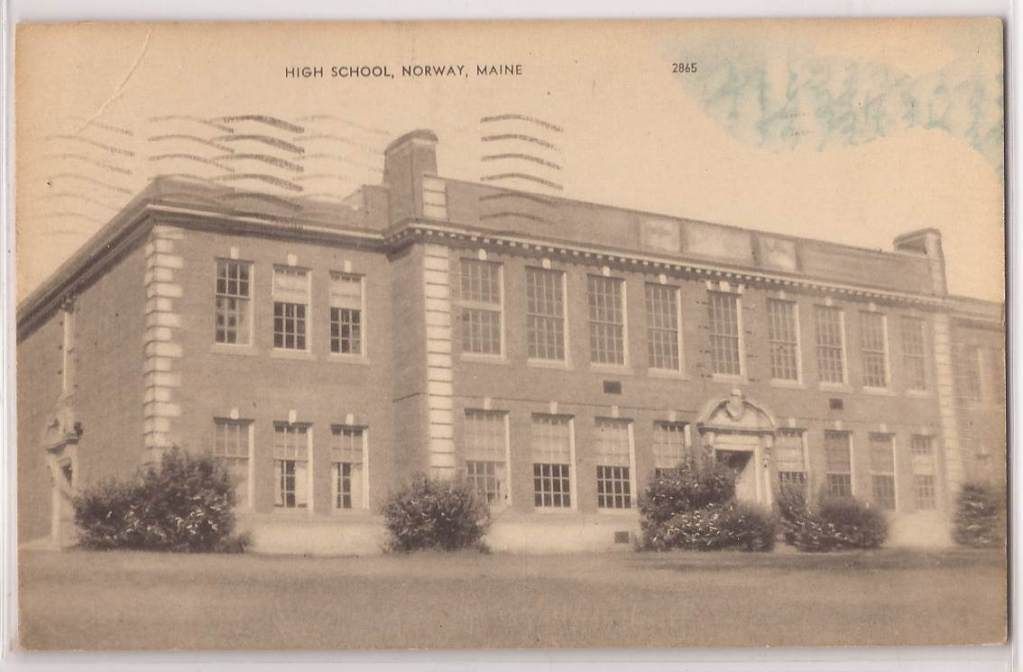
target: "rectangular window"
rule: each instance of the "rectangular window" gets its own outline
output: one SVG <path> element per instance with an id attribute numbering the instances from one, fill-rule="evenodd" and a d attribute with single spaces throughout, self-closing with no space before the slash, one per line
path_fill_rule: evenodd
<path id="1" fill-rule="evenodd" d="M 308 508 L 309 473 L 308 469 L 309 457 L 308 425 L 283 422 L 274 422 L 274 432 L 273 453 L 276 477 L 275 498 L 275 506 L 282 508 Z"/>
<path id="2" fill-rule="evenodd" d="M 596 431 L 594 455 L 597 462 L 597 508 L 612 509 L 629 509 L 632 505 L 630 472 L 631 458 L 630 421 L 610 418 L 597 418 L 595 427 Z"/>
<path id="3" fill-rule="evenodd" d="M 565 361 L 565 308 L 563 292 L 564 275 L 562 272 L 526 267 L 526 297 L 528 356 L 532 359 L 559 361 Z"/>
<path id="4" fill-rule="evenodd" d="M 506 412 L 476 409 L 466 409 L 464 421 L 464 443 L 463 450 L 466 467 L 466 476 L 469 483 L 474 486 L 478 495 L 492 506 L 504 504 L 507 498 L 505 475 L 507 458 Z"/>
<path id="5" fill-rule="evenodd" d="M 570 467 L 572 460 L 572 436 L 571 419 L 565 416 L 534 414 L 532 418 L 531 437 L 534 483 L 534 506 L 538 508 L 571 508 L 571 486 Z"/>
<path id="6" fill-rule="evenodd" d="M 895 480 L 894 441 L 892 435 L 878 434 L 871 434 L 870 439 L 870 459 L 873 495 L 875 503 L 882 508 L 889 510 L 895 510 L 896 506 L 895 491 Z"/>
<path id="7" fill-rule="evenodd" d="M 802 429 L 780 429 L 777 433 L 772 450 L 772 456 L 777 476 L 779 492 L 793 487 L 806 496 L 807 483 L 806 464 Z"/>
<path id="8" fill-rule="evenodd" d="M 310 299 L 310 276 L 308 270 L 286 267 L 274 267 L 273 283 L 274 318 L 273 323 L 274 347 L 284 349 L 307 350 L 307 312 Z"/>
<path id="9" fill-rule="evenodd" d="M 330 449 L 333 477 L 334 481 L 332 485 L 334 505 L 336 509 L 365 508 L 363 488 L 364 482 L 365 441 L 366 431 L 364 427 L 351 425 L 336 424 L 331 426 L 331 444 Z"/>
<path id="10" fill-rule="evenodd" d="M 980 348 L 974 345 L 961 345 L 957 350 L 957 356 L 954 363 L 955 382 L 957 395 L 961 400 L 982 401 L 980 354 Z"/>
<path id="11" fill-rule="evenodd" d="M 652 450 L 654 458 L 655 472 L 655 477 L 660 477 L 669 471 L 677 468 L 684 458 L 686 449 L 685 434 L 686 422 L 655 421 L 654 428 Z"/>
<path id="12" fill-rule="evenodd" d="M 847 497 L 852 496 L 851 446 L 849 433 L 838 431 L 825 431 L 825 440 L 826 484 L 828 495 L 834 497 Z"/>
<path id="13" fill-rule="evenodd" d="M 914 435 L 911 439 L 911 450 L 915 508 L 919 510 L 930 510 L 935 508 L 935 462 L 930 437 L 921 435 Z"/>
<path id="14" fill-rule="evenodd" d="M 735 375 L 742 375 L 739 323 L 739 297 L 731 293 L 713 291 L 708 293 L 711 356 L 713 372 L 718 374 Z"/>
<path id="15" fill-rule="evenodd" d="M 364 335 L 363 330 L 363 277 L 358 275 L 331 272 L 330 297 L 330 353 L 361 355 L 363 352 Z"/>
<path id="16" fill-rule="evenodd" d="M 672 287 L 649 283 L 645 285 L 648 335 L 648 359 L 650 368 L 674 371 L 680 371 L 679 304 L 679 289 Z"/>
<path id="17" fill-rule="evenodd" d="M 903 366 L 906 378 L 906 385 L 908 389 L 922 391 L 927 389 L 927 380 L 925 354 L 925 321 L 919 318 L 903 317 L 901 321 L 901 331 L 903 351 Z"/>
<path id="18" fill-rule="evenodd" d="M 863 386 L 878 388 L 886 388 L 888 383 L 887 366 L 887 340 L 886 335 L 887 327 L 885 315 L 877 312 L 860 312 L 861 346 L 863 366 Z"/>
<path id="19" fill-rule="evenodd" d="M 496 263 L 463 258 L 461 262 L 461 298 L 462 346 L 463 352 L 487 355 L 502 355 L 502 306 L 501 265 Z"/>
<path id="20" fill-rule="evenodd" d="M 246 262 L 218 259 L 216 273 L 215 318 L 215 343 L 246 345 L 250 342 L 250 264 Z"/>
<path id="21" fill-rule="evenodd" d="M 840 384 L 845 382 L 843 318 L 841 309 L 827 306 L 817 306 L 815 312 L 817 359 L 819 375 L 822 382 Z"/>
<path id="22" fill-rule="evenodd" d="M 796 311 L 796 304 L 790 301 L 770 299 L 767 301 L 768 313 L 768 329 L 772 376 L 775 380 L 784 380 L 799 381 L 799 360 L 798 335 Z"/>
<path id="23" fill-rule="evenodd" d="M 624 302 L 624 280 L 592 275 L 587 278 L 591 363 L 625 365 L 625 347 L 624 343 L 625 325 Z"/>
<path id="24" fill-rule="evenodd" d="M 235 493 L 235 505 L 239 507 L 249 507 L 248 484 L 249 478 L 250 443 L 249 421 L 214 418 L 215 430 L 213 455 L 223 462 L 231 475 Z"/>

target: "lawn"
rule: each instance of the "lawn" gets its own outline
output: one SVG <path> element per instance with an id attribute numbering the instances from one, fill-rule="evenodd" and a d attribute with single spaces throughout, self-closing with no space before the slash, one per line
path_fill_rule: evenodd
<path id="1" fill-rule="evenodd" d="M 827 555 L 714 553 L 618 554 L 547 556 L 428 554 L 363 558 L 323 558 L 209 555 L 165 555 L 133 552 L 23 551 L 20 558 L 20 627 L 22 646 L 31 649 L 258 649 L 591 647 L 979 643 L 1005 639 L 1006 568 L 999 553 L 962 550 L 931 552 L 885 550 Z"/>

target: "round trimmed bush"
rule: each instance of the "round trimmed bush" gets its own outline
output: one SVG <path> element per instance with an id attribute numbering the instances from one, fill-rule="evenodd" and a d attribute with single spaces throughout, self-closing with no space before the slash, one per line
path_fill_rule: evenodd
<path id="1" fill-rule="evenodd" d="M 1003 507 L 1002 500 L 992 488 L 984 484 L 976 483 L 963 484 L 958 497 L 953 529 L 953 537 L 957 544 L 975 547 L 991 547 L 1000 545 L 1004 538 L 1004 524 L 1001 519 Z"/>
<path id="2" fill-rule="evenodd" d="M 392 495 L 383 510 L 386 525 L 391 535 L 390 549 L 398 551 L 407 552 L 424 549 L 437 549 L 449 551 L 467 548 L 482 548 L 482 539 L 489 525 L 489 508 L 477 495 L 473 488 L 462 481 L 434 480 L 420 474 L 416 476 L 406 485 Z"/>
<path id="3" fill-rule="evenodd" d="M 816 507 L 809 507 L 801 490 L 787 489 L 779 494 L 778 507 L 785 541 L 802 551 L 819 552 L 847 549 L 871 549 L 880 547 L 887 538 L 888 526 L 883 513 L 853 498 L 821 498 Z"/>

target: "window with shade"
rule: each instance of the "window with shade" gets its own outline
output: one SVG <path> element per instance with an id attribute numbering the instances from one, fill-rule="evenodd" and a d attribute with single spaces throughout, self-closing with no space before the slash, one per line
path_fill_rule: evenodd
<path id="1" fill-rule="evenodd" d="M 953 367 L 956 396 L 962 401 L 978 402 L 982 400 L 980 353 L 980 348 L 975 345 L 966 344 L 956 347 L 956 356 Z"/>
<path id="2" fill-rule="evenodd" d="M 594 451 L 596 463 L 597 507 L 603 509 L 628 509 L 632 507 L 630 421 L 610 418 L 597 418 L 595 428 L 595 442 Z"/>
<path id="3" fill-rule="evenodd" d="M 925 345 L 925 321 L 919 318 L 903 317 L 901 321 L 901 329 L 904 373 L 907 389 L 921 391 L 927 390 L 926 354 Z"/>
<path id="4" fill-rule="evenodd" d="M 817 306 L 815 310 L 816 344 L 818 371 L 821 382 L 840 384 L 845 382 L 844 340 L 842 311 L 838 308 L 827 306 Z"/>
<path id="5" fill-rule="evenodd" d="M 290 350 L 307 350 L 307 315 L 310 298 L 310 275 L 307 270 L 288 267 L 274 267 L 272 292 L 273 302 L 273 343 L 275 348 Z"/>
<path id="6" fill-rule="evenodd" d="M 679 297 L 679 288 L 649 283 L 645 287 L 645 294 L 647 318 L 648 356 L 649 366 L 654 369 L 676 372 L 680 370 Z"/>
<path id="7" fill-rule="evenodd" d="M 250 291 L 251 263 L 218 258 L 216 271 L 215 314 L 215 343 L 242 345 L 249 345 L 251 326 Z"/>
<path id="8" fill-rule="evenodd" d="M 366 445 L 366 427 L 352 425 L 336 424 L 331 427 L 330 455 L 332 474 L 332 497 L 335 509 L 341 510 L 362 509 L 366 506 L 364 485 L 365 479 L 364 469 Z"/>
<path id="9" fill-rule="evenodd" d="M 283 422 L 274 422 L 273 454 L 275 469 L 275 507 L 289 509 L 298 508 L 307 508 L 309 504 L 309 484 L 310 480 L 309 463 L 309 425 Z"/>
<path id="10" fill-rule="evenodd" d="M 599 364 L 624 365 L 626 361 L 625 342 L 624 281 L 616 278 L 589 275 L 587 279 L 587 289 L 591 362 Z"/>
<path id="11" fill-rule="evenodd" d="M 742 374 L 739 320 L 739 311 L 740 301 L 738 295 L 725 292 L 710 291 L 708 295 L 709 329 L 712 369 L 713 373 L 738 376 Z"/>
<path id="12" fill-rule="evenodd" d="M 775 470 L 779 491 L 797 491 L 806 496 L 808 484 L 803 434 L 802 430 L 785 428 L 777 431 L 771 454 L 774 462 Z"/>
<path id="13" fill-rule="evenodd" d="M 876 504 L 882 508 L 893 511 L 896 507 L 894 439 L 890 434 L 871 434 L 870 439 L 870 460 L 873 498 Z"/>
<path id="14" fill-rule="evenodd" d="M 836 497 L 847 497 L 852 496 L 852 479 L 851 438 L 849 433 L 840 431 L 826 431 L 824 440 L 826 479 L 826 490 L 829 496 Z"/>
<path id="15" fill-rule="evenodd" d="M 462 351 L 466 353 L 498 356 L 502 354 L 502 304 L 501 267 L 498 263 L 469 259 L 462 259 L 460 265 L 460 295 Z"/>
<path id="16" fill-rule="evenodd" d="M 875 388 L 886 388 L 888 384 L 887 359 L 887 331 L 886 318 L 884 314 L 875 312 L 862 312 L 860 322 L 861 355 L 863 368 L 863 386 Z"/>
<path id="17" fill-rule="evenodd" d="M 250 439 L 250 427 L 251 421 L 222 418 L 214 418 L 214 434 L 213 455 L 224 463 L 230 473 L 235 495 L 235 505 L 243 508 L 250 506 L 248 489 L 250 456 L 251 452 Z"/>
<path id="18" fill-rule="evenodd" d="M 526 306 L 528 355 L 531 359 L 555 361 L 565 361 L 565 307 L 563 291 L 564 273 L 557 271 L 526 267 Z"/>
<path id="19" fill-rule="evenodd" d="M 364 286 L 363 276 L 346 273 L 332 272 L 330 276 L 329 341 L 330 352 L 338 354 L 359 355 L 363 354 L 364 338 L 363 296 Z"/>
<path id="20" fill-rule="evenodd" d="M 799 381 L 799 345 L 796 312 L 797 308 L 795 302 L 770 298 L 767 303 L 768 313 L 768 334 L 771 363 L 772 378 L 778 380 Z"/>
<path id="21" fill-rule="evenodd" d="M 936 469 L 931 437 L 923 435 L 914 435 L 911 439 L 911 452 L 915 508 L 919 510 L 931 510 L 935 508 L 936 495 L 935 490 L 935 479 Z"/>
<path id="22" fill-rule="evenodd" d="M 531 446 L 533 466 L 534 494 L 534 506 L 541 509 L 552 508 L 571 508 L 572 420 L 566 416 L 541 414 L 534 414 L 532 418 L 531 433 Z"/>
<path id="23" fill-rule="evenodd" d="M 467 482 L 472 485 L 479 496 L 491 506 L 499 506 L 505 503 L 507 499 L 506 471 L 507 449 L 506 412 L 480 409 L 465 409 L 463 430 L 463 452 Z"/>
<path id="24" fill-rule="evenodd" d="M 654 423 L 652 450 L 655 468 L 655 479 L 664 476 L 676 470 L 685 457 L 686 451 L 686 422 L 658 421 Z"/>

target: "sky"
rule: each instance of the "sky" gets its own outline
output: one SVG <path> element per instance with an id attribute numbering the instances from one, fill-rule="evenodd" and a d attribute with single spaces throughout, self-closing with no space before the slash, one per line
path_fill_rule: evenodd
<path id="1" fill-rule="evenodd" d="M 889 251 L 900 233 L 931 226 L 942 232 L 950 291 L 1001 302 L 1004 284 L 1003 110 L 1001 24 L 992 20 L 768 21 L 280 24 L 91 24 L 20 26 L 16 39 L 16 196 L 17 294 L 21 300 L 84 242 L 153 172 L 152 154 L 141 151 L 159 119 L 172 115 L 204 120 L 250 114 L 272 115 L 290 121 L 330 117 L 350 129 L 361 148 L 339 191 L 378 181 L 374 160 L 388 140 L 416 127 L 437 132 L 440 175 L 477 180 L 481 173 L 481 117 L 509 112 L 547 119 L 564 130 L 557 136 L 562 196 Z M 77 175 L 112 176 L 103 185 L 83 182 L 76 191 L 80 203 L 90 202 L 87 216 L 53 200 L 69 163 L 108 152 L 111 166 L 83 168 Z M 402 64 L 461 64 L 472 74 L 477 64 L 521 64 L 521 76 L 400 77 Z M 386 64 L 395 78 L 285 78 L 288 67 Z M 696 65 L 675 73 L 675 63 Z"/>

